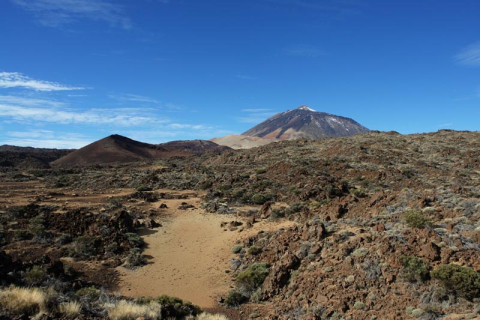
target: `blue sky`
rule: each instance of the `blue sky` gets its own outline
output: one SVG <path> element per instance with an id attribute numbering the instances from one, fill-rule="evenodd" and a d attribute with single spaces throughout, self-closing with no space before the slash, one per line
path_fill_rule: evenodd
<path id="1" fill-rule="evenodd" d="M 305 104 L 316 110 L 352 118 L 371 129 L 408 133 L 429 132 L 444 128 L 460 130 L 479 130 L 480 108 L 480 6 L 479 0 L 412 0 L 396 1 L 374 0 L 206 0 L 0 0 L 0 143 L 34 147 L 77 148 L 114 133 L 122 134 L 137 140 L 153 143 L 183 139 L 204 139 L 243 132 L 274 114 Z"/>

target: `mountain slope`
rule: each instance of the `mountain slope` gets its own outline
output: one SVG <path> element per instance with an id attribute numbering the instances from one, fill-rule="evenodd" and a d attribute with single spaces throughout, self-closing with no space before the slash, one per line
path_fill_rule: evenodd
<path id="1" fill-rule="evenodd" d="M 350 136 L 359 133 L 365 133 L 370 130 L 350 118 L 334 115 L 322 112 L 318 112 L 306 106 L 302 106 L 294 110 L 289 110 L 285 112 L 277 114 L 245 132 L 242 134 L 248 136 L 253 136 L 270 139 L 289 140 L 299 138 L 316 139 L 328 137 L 337 137 Z"/>
<path id="2" fill-rule="evenodd" d="M 0 148 L 0 167 L 19 168 L 24 169 L 41 168 L 45 169 L 50 167 L 49 163 L 66 155 L 73 151 L 69 149 L 50 149 L 44 148 L 22 147 L 6 145 L 2 145 Z"/>
<path id="3" fill-rule="evenodd" d="M 227 146 L 233 149 L 248 149 L 268 144 L 275 141 L 270 139 L 264 139 L 259 137 L 255 137 L 243 135 L 229 135 L 217 138 L 213 138 L 210 140 L 219 145 L 223 146 Z"/>
<path id="4" fill-rule="evenodd" d="M 120 135 L 112 135 L 95 142 L 71 153 L 51 163 L 53 166 L 64 167 L 80 166 L 100 164 L 119 163 L 123 163 L 157 159 L 166 158 L 174 156 L 189 156 L 193 154 L 199 154 L 211 151 L 221 151 L 230 148 L 220 146 L 210 141 L 197 140 L 191 141 L 174 141 L 157 145 L 140 142 Z"/>

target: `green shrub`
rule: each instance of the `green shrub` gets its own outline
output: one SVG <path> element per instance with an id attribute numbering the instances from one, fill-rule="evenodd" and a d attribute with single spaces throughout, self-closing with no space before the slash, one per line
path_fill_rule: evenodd
<path id="1" fill-rule="evenodd" d="M 251 255 L 257 255 L 261 253 L 262 252 L 262 248 L 254 245 L 249 248 L 248 247 L 247 253 Z"/>
<path id="2" fill-rule="evenodd" d="M 31 237 L 30 233 L 26 230 L 22 229 L 18 229 L 20 230 L 14 230 L 14 236 L 16 240 L 26 240 L 30 238 Z"/>
<path id="3" fill-rule="evenodd" d="M 448 263 L 447 265 L 441 265 L 431 272 L 431 277 L 440 281 L 446 289 L 455 292 L 459 296 L 471 300 L 478 297 L 480 293 L 480 274 L 470 268 Z"/>
<path id="4" fill-rule="evenodd" d="M 243 248 L 241 245 L 236 245 L 232 247 L 232 253 L 237 254 L 241 252 Z"/>
<path id="5" fill-rule="evenodd" d="M 79 289 L 76 293 L 80 298 L 83 298 L 89 300 L 97 300 L 100 295 L 100 290 L 96 289 L 95 287 L 91 286 L 92 287 L 87 287 Z"/>
<path id="6" fill-rule="evenodd" d="M 244 295 L 249 296 L 259 287 L 262 285 L 269 272 L 269 265 L 266 263 L 254 263 L 246 269 L 238 274 L 235 281 L 240 292 L 244 293 Z"/>
<path id="7" fill-rule="evenodd" d="M 231 290 L 227 295 L 224 302 L 226 306 L 231 308 L 234 307 L 238 307 L 239 305 L 247 300 L 247 298 L 239 292 L 234 290 Z"/>
<path id="8" fill-rule="evenodd" d="M 44 281 L 45 281 L 47 277 L 47 273 L 45 269 L 39 266 L 35 265 L 25 273 L 25 282 L 30 285 L 36 285 L 40 284 Z"/>
<path id="9" fill-rule="evenodd" d="M 413 228 L 417 228 L 422 229 L 426 227 L 426 226 L 430 224 L 430 220 L 426 217 L 424 216 L 422 212 L 418 211 L 411 210 L 407 211 L 406 211 L 404 215 L 405 221 L 407 225 Z"/>
<path id="10" fill-rule="evenodd" d="M 268 201 L 268 198 L 263 195 L 259 194 L 256 194 L 252 196 L 251 201 L 255 204 L 259 205 L 263 205 L 264 203 Z"/>
<path id="11" fill-rule="evenodd" d="M 143 247 L 145 243 L 144 242 L 144 241 L 138 234 L 134 233 L 126 233 L 125 236 L 127 239 L 127 240 L 132 247 L 139 248 Z"/>
<path id="12" fill-rule="evenodd" d="M 263 169 L 257 169 L 255 172 L 257 175 L 264 174 L 268 171 L 267 170 L 262 168 Z"/>
<path id="13" fill-rule="evenodd" d="M 205 181 L 199 184 L 201 185 L 199 186 L 201 190 L 205 190 L 210 189 L 213 185 L 214 184 L 210 181 Z"/>
<path id="14" fill-rule="evenodd" d="M 125 267 L 132 269 L 133 269 L 142 265 L 144 265 L 146 261 L 139 248 L 134 248 L 129 251 L 129 253 L 125 260 Z"/>
<path id="15" fill-rule="evenodd" d="M 36 237 L 42 237 L 44 236 L 46 232 L 45 225 L 45 221 L 42 215 L 39 215 L 29 220 L 29 231 Z"/>
<path id="16" fill-rule="evenodd" d="M 399 258 L 403 268 L 402 272 L 405 279 L 410 282 L 421 282 L 429 279 L 429 266 L 420 258 L 413 256 L 403 256 Z"/>
<path id="17" fill-rule="evenodd" d="M 147 305 L 156 302 L 162 306 L 162 314 L 161 319 L 182 319 L 187 316 L 200 314 L 201 310 L 198 306 L 193 305 L 191 302 L 185 301 L 179 298 L 166 295 L 155 297 L 141 297 L 136 299 L 137 304 L 142 305 Z"/>
<path id="18" fill-rule="evenodd" d="M 136 190 L 139 191 L 144 192 L 148 191 L 152 191 L 152 188 L 148 186 L 144 185 L 141 185 L 137 187 Z"/>
<path id="19" fill-rule="evenodd" d="M 95 241 L 91 237 L 87 236 L 81 236 L 76 238 L 69 249 L 71 255 L 75 256 L 86 257 L 93 256 L 96 254 Z"/>

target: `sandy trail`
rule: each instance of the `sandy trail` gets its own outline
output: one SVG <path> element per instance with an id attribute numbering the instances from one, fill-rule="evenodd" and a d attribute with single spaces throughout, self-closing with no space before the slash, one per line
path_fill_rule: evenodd
<path id="1" fill-rule="evenodd" d="M 229 291 L 233 284 L 231 275 L 224 271 L 229 270 L 228 261 L 233 255 L 230 250 L 237 240 L 262 230 L 272 230 L 294 224 L 290 222 L 278 224 L 259 222 L 252 228 L 240 233 L 236 231 L 225 231 L 220 226 L 221 222 L 236 220 L 235 216 L 204 213 L 200 206 L 200 198 L 192 198 L 185 200 L 171 200 L 163 201 L 168 207 L 169 218 L 162 221 L 163 227 L 157 229 L 153 232 L 148 232 L 142 236 L 147 244 L 144 254 L 149 258 L 149 262 L 146 266 L 132 271 L 119 266 L 120 278 L 120 293 L 129 297 L 168 295 L 175 296 L 193 303 L 203 308 L 214 308 L 216 304 L 216 297 Z M 197 209 L 180 210 L 176 209 L 183 201 L 193 205 Z"/>

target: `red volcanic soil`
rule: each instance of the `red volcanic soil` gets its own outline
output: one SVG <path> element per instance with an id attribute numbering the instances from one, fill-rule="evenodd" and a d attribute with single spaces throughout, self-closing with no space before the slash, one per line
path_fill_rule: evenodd
<path id="1" fill-rule="evenodd" d="M 213 151 L 222 151 L 229 148 L 219 146 L 213 142 L 200 140 L 188 141 L 174 141 L 158 145 L 139 142 L 120 135 L 111 135 L 73 152 L 51 163 L 52 166 L 61 167 L 67 167 L 91 165 L 101 164 L 134 162 L 139 161 L 159 159 L 177 156 L 187 156 Z"/>

